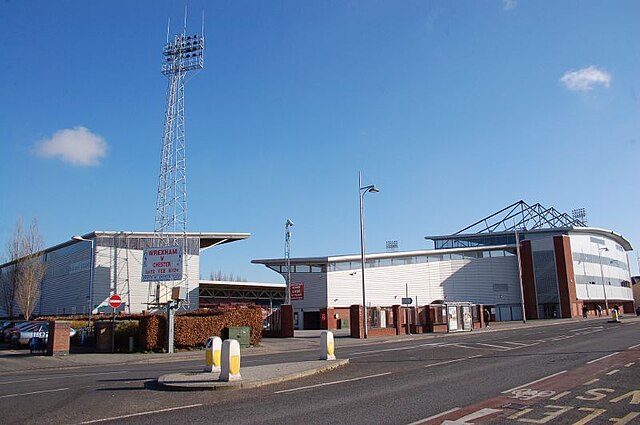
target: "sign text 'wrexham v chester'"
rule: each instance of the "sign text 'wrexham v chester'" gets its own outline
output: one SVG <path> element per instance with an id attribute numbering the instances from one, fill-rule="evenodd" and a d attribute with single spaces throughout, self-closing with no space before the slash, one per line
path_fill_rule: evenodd
<path id="1" fill-rule="evenodd" d="M 151 281 L 164 281 L 181 280 L 183 271 L 183 262 L 182 247 L 178 246 L 168 246 L 164 247 L 156 247 L 144 248 L 143 254 L 142 275 L 142 281 L 146 282 Z"/>

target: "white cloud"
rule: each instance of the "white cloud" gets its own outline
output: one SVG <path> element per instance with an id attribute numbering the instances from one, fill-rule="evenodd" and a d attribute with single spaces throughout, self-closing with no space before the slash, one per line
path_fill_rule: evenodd
<path id="1" fill-rule="evenodd" d="M 515 0 L 503 0 L 503 10 L 508 11 L 512 10 L 516 7 L 517 3 L 517 1 Z"/>
<path id="2" fill-rule="evenodd" d="M 99 164 L 100 159 L 106 156 L 107 144 L 101 136 L 93 133 L 88 129 L 82 126 L 78 126 L 72 129 L 65 129 L 57 131 L 50 139 L 45 139 L 37 143 L 35 147 L 35 151 L 38 155 L 49 158 L 53 158 L 57 157 L 66 162 L 80 166 L 94 166 Z"/>
<path id="3" fill-rule="evenodd" d="M 610 86 L 611 78 L 611 74 L 592 65 L 582 69 L 574 71 L 568 71 L 561 77 L 560 82 L 564 84 L 567 89 L 573 91 L 589 91 L 593 89 L 595 85 L 600 84 L 607 88 Z"/>

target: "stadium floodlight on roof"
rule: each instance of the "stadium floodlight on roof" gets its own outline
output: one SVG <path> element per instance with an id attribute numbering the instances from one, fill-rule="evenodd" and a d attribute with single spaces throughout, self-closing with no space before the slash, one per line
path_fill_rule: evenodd
<path id="1" fill-rule="evenodd" d="M 585 208 L 576 208 L 578 209 L 573 209 L 571 214 L 573 218 L 580 221 L 586 225 L 587 223 L 586 216 L 586 212 Z"/>

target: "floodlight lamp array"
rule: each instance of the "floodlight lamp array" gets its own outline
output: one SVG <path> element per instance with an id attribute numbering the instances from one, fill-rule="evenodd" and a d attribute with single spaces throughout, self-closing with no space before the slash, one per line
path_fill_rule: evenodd
<path id="1" fill-rule="evenodd" d="M 197 69 L 202 69 L 204 64 L 204 36 L 199 36 L 197 33 L 192 36 L 183 34 L 174 36 L 174 39 L 166 44 L 163 49 L 163 56 L 162 73 L 167 76 Z"/>

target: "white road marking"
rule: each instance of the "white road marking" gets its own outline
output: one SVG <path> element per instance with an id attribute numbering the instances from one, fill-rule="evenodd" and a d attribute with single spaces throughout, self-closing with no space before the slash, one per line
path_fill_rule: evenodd
<path id="1" fill-rule="evenodd" d="M 422 344 L 420 345 L 416 345 L 394 348 L 384 349 L 372 350 L 357 352 L 349 354 L 351 356 L 355 356 L 365 354 L 370 354 L 375 353 L 375 354 L 384 352 L 399 351 L 408 350 L 416 348 L 418 348 L 429 345 L 433 345 L 436 346 L 441 344 Z"/>
<path id="2" fill-rule="evenodd" d="M 503 343 L 515 345 L 520 346 L 527 347 L 525 346 L 529 346 L 532 344 L 520 343 L 518 342 L 502 341 Z"/>
<path id="3" fill-rule="evenodd" d="M 570 391 L 567 391 L 560 393 L 550 399 L 555 401 L 571 393 Z"/>
<path id="4" fill-rule="evenodd" d="M 551 341 L 557 341 L 571 338 L 575 336 L 576 335 L 561 335 L 553 338 L 551 338 Z"/>
<path id="5" fill-rule="evenodd" d="M 608 358 L 617 354 L 619 354 L 619 352 L 615 352 L 608 355 L 592 360 L 586 363 L 587 364 L 592 364 L 594 363 L 602 360 Z"/>
<path id="6" fill-rule="evenodd" d="M 454 412 L 459 410 L 461 409 L 457 407 L 452 409 L 451 409 L 432 416 L 413 422 L 407 425 L 418 425 L 429 421 L 446 415 Z"/>
<path id="7" fill-rule="evenodd" d="M 631 362 L 626 364 L 623 366 L 627 368 L 633 366 L 635 363 L 636 362 Z"/>
<path id="8" fill-rule="evenodd" d="M 466 349 L 477 350 L 490 350 L 495 351 L 494 349 L 474 346 L 469 346 L 462 344 L 448 344 L 448 345 Z"/>
<path id="9" fill-rule="evenodd" d="M 202 404 L 192 404 L 194 405 L 189 405 L 162 409 L 131 414 L 99 419 L 81 422 L 79 425 L 96 423 L 109 421 L 127 418 L 147 415 L 166 412 L 171 411 L 180 410 L 202 406 Z"/>
<path id="10" fill-rule="evenodd" d="M 343 383 L 350 382 L 378 377 L 392 374 L 392 372 L 383 373 L 372 375 L 348 379 L 330 382 L 312 385 L 300 387 L 284 390 L 274 392 L 274 394 L 277 394 L 297 391 L 325 386 L 338 384 Z"/>
<path id="11" fill-rule="evenodd" d="M 518 386 L 508 390 L 502 392 L 502 394 L 506 394 L 518 389 L 532 385 L 543 381 L 554 377 L 558 376 L 567 372 L 567 370 L 562 371 L 537 380 Z"/>
<path id="12" fill-rule="evenodd" d="M 442 365 L 447 364 L 453 363 L 466 360 L 482 357 L 482 355 L 477 355 L 473 356 L 455 359 L 431 364 L 424 366 L 426 368 Z"/>
<path id="13" fill-rule="evenodd" d="M 597 326 L 593 327 L 590 327 L 575 329 L 569 331 L 576 332 L 587 330 L 599 329 L 603 329 L 603 327 L 601 326 Z"/>
<path id="14" fill-rule="evenodd" d="M 499 409 L 484 408 L 469 414 L 463 417 L 453 421 L 449 421 L 449 420 L 442 422 L 442 425 L 468 425 L 473 424 L 473 420 L 481 418 L 485 416 L 491 415 L 495 413 L 502 412 L 501 408 Z"/>
<path id="15" fill-rule="evenodd" d="M 516 349 L 513 347 L 508 347 L 496 345 L 483 343 L 476 343 L 479 345 L 496 348 L 506 351 Z"/>
<path id="16" fill-rule="evenodd" d="M 57 375 L 48 377 L 27 379 L 18 380 L 10 381 L 0 381 L 0 384 L 13 384 L 17 383 L 30 382 L 50 380 L 58 379 L 63 378 L 70 378 L 88 376 L 115 374 L 129 373 L 129 371 L 118 371 L 116 372 L 87 373 L 72 375 Z"/>
<path id="17" fill-rule="evenodd" d="M 601 380 L 599 378 L 595 378 L 593 379 L 582 384 L 582 385 L 587 386 L 599 381 Z"/>
<path id="18" fill-rule="evenodd" d="M 606 374 L 607 375 L 609 376 L 614 375 L 614 374 L 619 372 L 619 369 L 615 369 L 611 371 Z"/>
<path id="19" fill-rule="evenodd" d="M 636 344 L 636 345 L 629 347 L 628 350 L 632 350 L 636 348 L 640 347 L 640 344 Z"/>
<path id="20" fill-rule="evenodd" d="M 0 396 L 0 399 L 5 398 L 9 398 L 28 395 L 38 394 L 56 392 L 68 390 L 70 388 L 61 388 L 57 389 L 45 390 L 29 392 L 26 393 L 12 394 Z"/>

